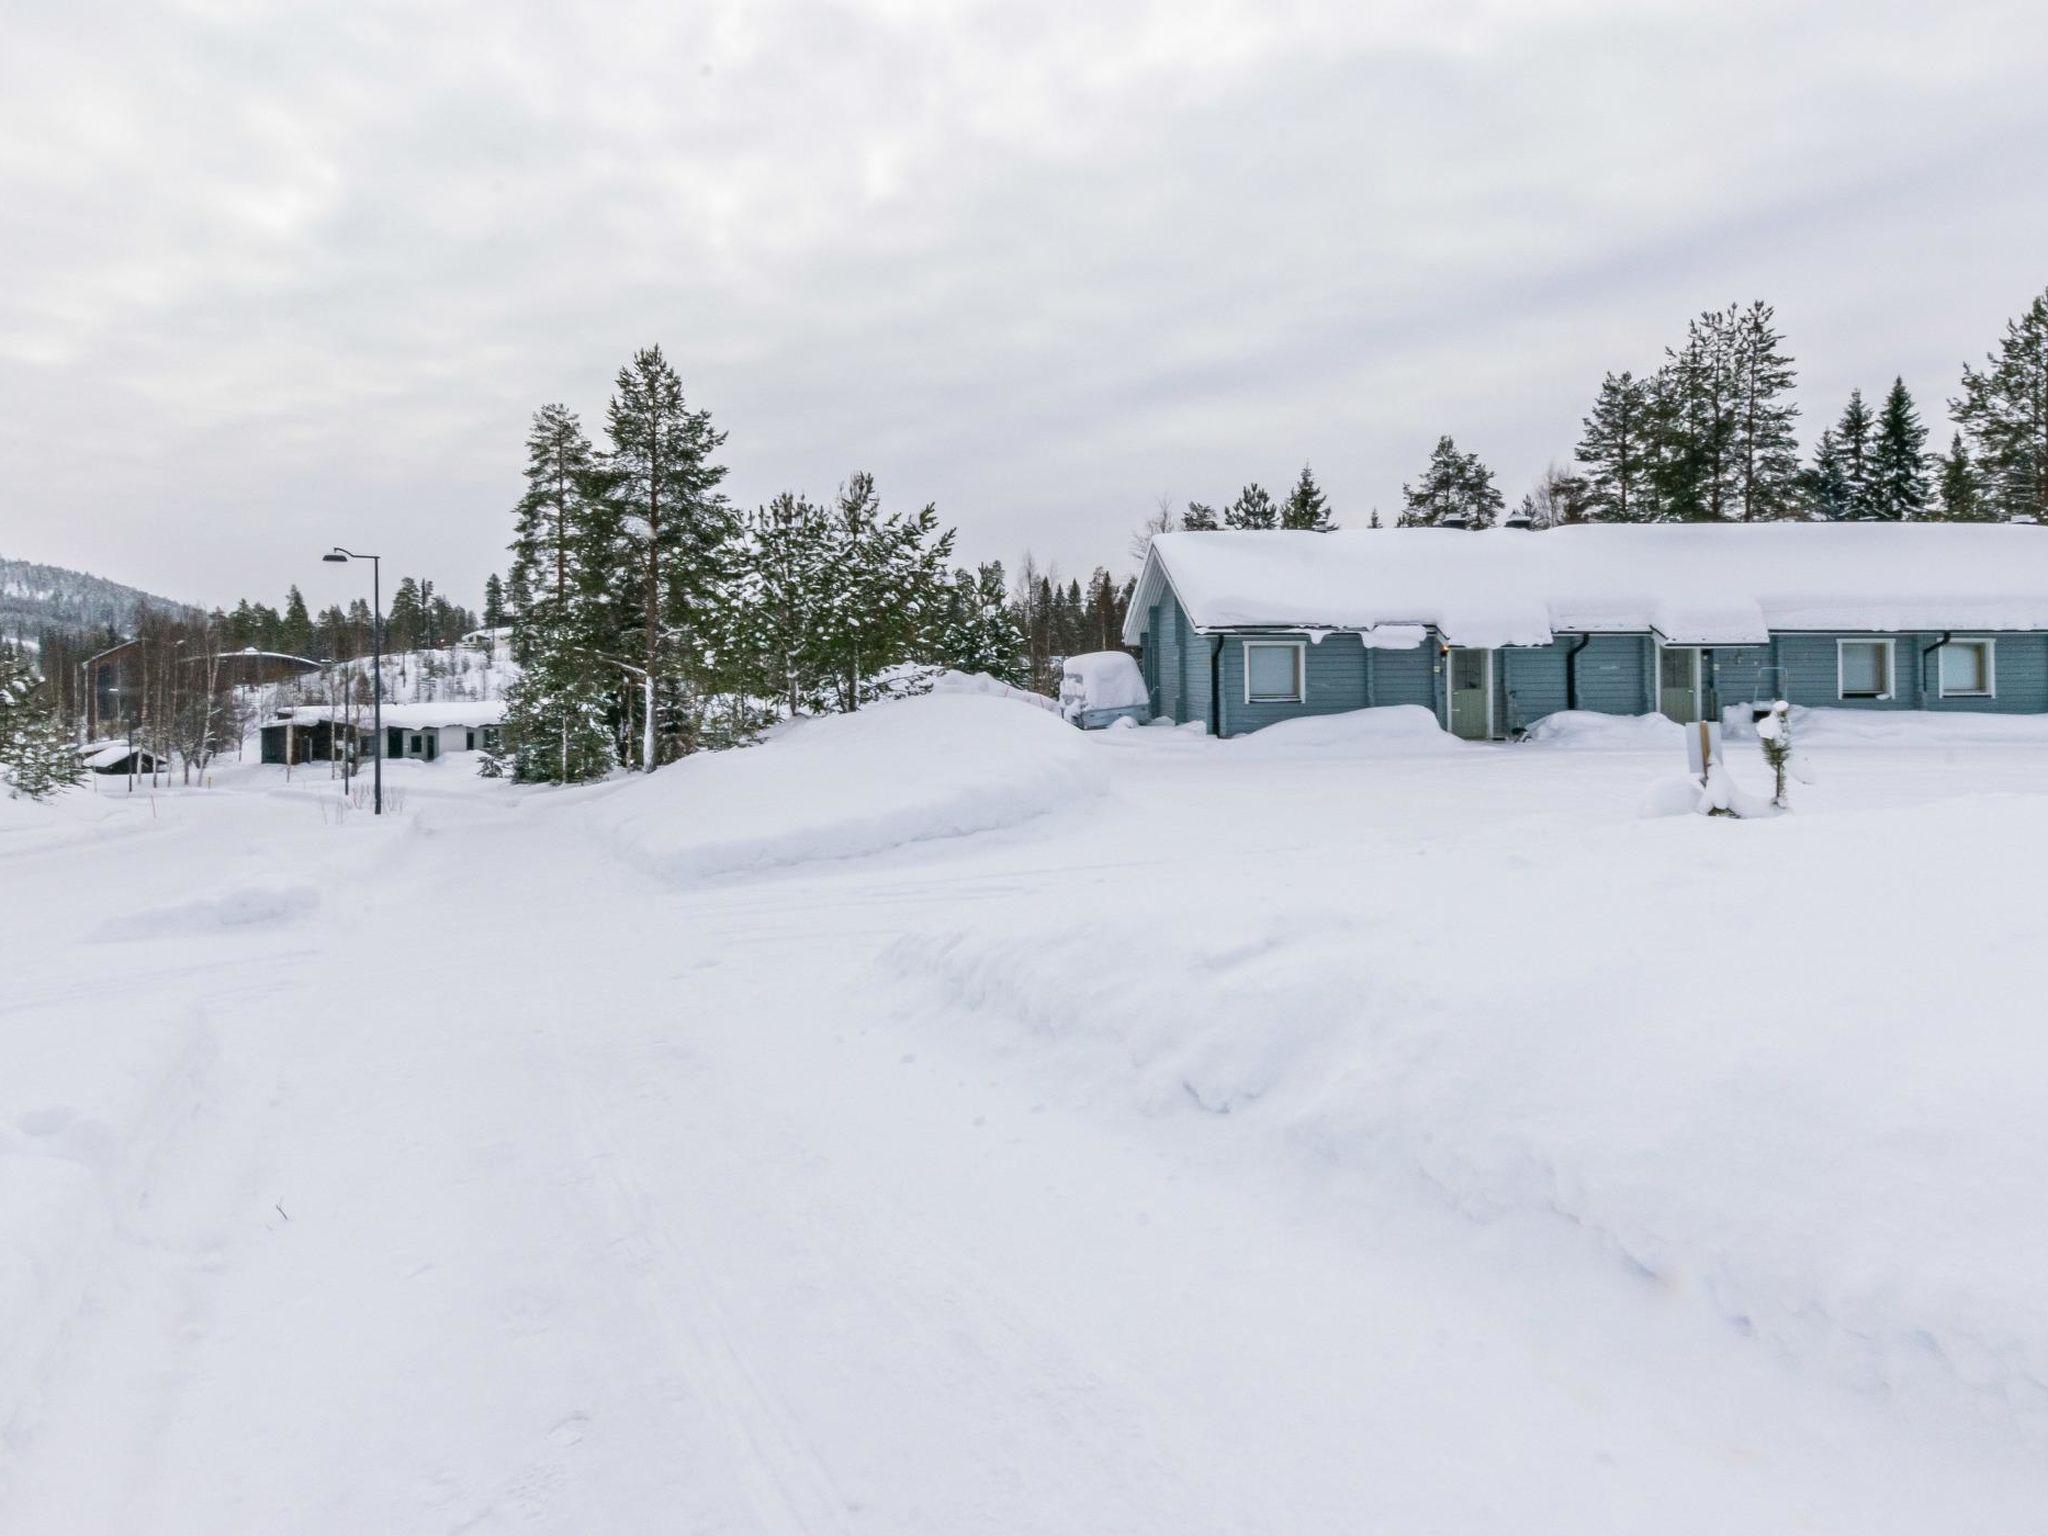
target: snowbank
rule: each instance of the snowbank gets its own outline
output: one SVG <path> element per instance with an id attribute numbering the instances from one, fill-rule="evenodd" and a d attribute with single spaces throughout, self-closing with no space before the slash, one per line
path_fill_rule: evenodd
<path id="1" fill-rule="evenodd" d="M 1176 904 L 1167 924 L 1154 906 L 1074 905 L 1006 931 L 987 924 L 900 941 L 892 964 L 933 986 L 942 1016 L 1011 1020 L 1075 1057 L 1073 1074 L 1129 1074 L 1146 1109 L 1232 1115 L 1236 1136 L 1266 1133 L 1353 1179 L 1411 1178 L 1479 1223 L 1565 1224 L 1629 1271 L 1838 1381 L 1904 1396 L 1985 1394 L 2030 1416 L 2048 1410 L 2048 1209 L 2036 1187 L 2048 1159 L 2048 1051 L 2039 1026 L 2033 872 L 2048 844 L 2048 802 L 1990 797 L 1872 813 L 1745 821 L 1496 822 L 1471 842 L 1424 841 L 1399 863 L 1397 900 L 1385 885 L 1395 848 L 1358 879 L 1334 851 L 1316 877 L 1308 860 L 1230 863 L 1231 900 Z M 1978 881 L 1967 901 L 1913 903 L 1913 927 L 1900 928 L 1900 891 L 1952 887 L 1957 869 Z M 1345 839 L 1342 818 L 1324 823 L 1333 850 Z M 1703 956 L 1692 968 L 1645 957 Z"/>
<path id="2" fill-rule="evenodd" d="M 1534 744 L 1581 749 L 1684 751 L 1684 728 L 1661 714 L 1622 716 L 1579 710 L 1565 710 L 1541 718 L 1529 728 L 1526 739 Z"/>
<path id="3" fill-rule="evenodd" d="M 1801 748 L 1818 744 L 1909 746 L 1981 745 L 2002 743 L 2048 745 L 2048 716 L 1961 712 L 1793 707 L 1790 712 L 1793 740 Z M 1753 728 L 1744 722 L 1744 733 L 1753 737 Z"/>
<path id="4" fill-rule="evenodd" d="M 1229 740 L 1229 749 L 1243 756 L 1289 757 L 1306 754 L 1367 755 L 1459 750 L 1468 745 L 1442 729 L 1434 713 L 1420 705 L 1398 705 L 1286 720 Z"/>
<path id="5" fill-rule="evenodd" d="M 689 880 L 753 869 L 877 853 L 899 845 L 1000 829 L 1091 797 L 1102 789 L 1101 763 L 1089 741 L 1053 714 L 1003 699 L 969 694 L 937 693 L 798 724 L 758 748 L 698 756 L 621 786 L 586 809 L 596 829 L 627 857 L 668 879 Z"/>

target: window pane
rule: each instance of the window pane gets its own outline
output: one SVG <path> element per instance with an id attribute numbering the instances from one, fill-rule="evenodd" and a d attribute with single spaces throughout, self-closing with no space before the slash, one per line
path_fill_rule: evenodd
<path id="1" fill-rule="evenodd" d="M 1296 665 L 1299 653 L 1293 646 L 1248 646 L 1247 659 L 1251 695 L 1254 699 L 1275 700 L 1293 700 L 1297 695 Z"/>
<path id="2" fill-rule="evenodd" d="M 1962 642 L 1944 646 L 1940 657 L 1941 689 L 1946 694 L 1983 694 L 1989 691 L 1988 648 L 1981 643 Z"/>
<path id="3" fill-rule="evenodd" d="M 1887 692 L 1886 665 L 1886 648 L 1881 642 L 1849 642 L 1841 647 L 1842 692 L 1844 696 L 1878 697 Z"/>

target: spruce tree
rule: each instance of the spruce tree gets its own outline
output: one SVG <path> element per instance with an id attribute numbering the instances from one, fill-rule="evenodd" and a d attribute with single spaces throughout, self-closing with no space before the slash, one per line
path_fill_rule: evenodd
<path id="1" fill-rule="evenodd" d="M 1731 309 L 1723 319 L 1728 329 L 1732 379 L 1730 447 L 1734 516 L 1745 522 L 1778 520 L 1795 515 L 1799 505 L 1799 463 L 1793 425 L 1798 413 L 1789 395 L 1796 375 L 1774 322 L 1774 309 L 1758 300 L 1738 315 Z"/>
<path id="2" fill-rule="evenodd" d="M 1878 416 L 1868 464 L 1868 499 L 1874 516 L 1885 521 L 1919 520 L 1927 516 L 1929 495 L 1925 450 L 1927 431 L 1901 378 L 1895 378 Z"/>
<path id="3" fill-rule="evenodd" d="M 1235 501 L 1223 512 L 1224 525 L 1230 529 L 1261 531 L 1270 530 L 1280 526 L 1279 511 L 1268 492 L 1255 482 L 1245 486 Z"/>
<path id="4" fill-rule="evenodd" d="M 1875 516 L 1871 482 L 1871 458 L 1874 428 L 1874 419 L 1858 388 L 1853 390 L 1835 431 L 1840 457 L 1840 466 L 1846 489 L 1842 516 L 1855 521 Z"/>
<path id="5" fill-rule="evenodd" d="M 1222 526 L 1220 518 L 1213 507 L 1205 503 L 1190 502 L 1181 523 L 1182 531 L 1215 531 Z"/>
<path id="6" fill-rule="evenodd" d="M 1815 447 L 1813 461 L 1801 474 L 1801 495 L 1809 517 L 1820 520 L 1842 520 L 1850 515 L 1851 491 L 1840 440 L 1834 428 L 1823 429 Z"/>
<path id="7" fill-rule="evenodd" d="M 1949 454 L 1936 456 L 1936 504 L 1934 515 L 1941 520 L 1970 522 L 1991 520 L 1997 515 L 1983 492 L 1982 479 L 1960 432 L 1953 435 Z"/>
<path id="8" fill-rule="evenodd" d="M 1315 480 L 1310 467 L 1305 464 L 1281 508 L 1279 526 L 1287 530 L 1326 532 L 1334 531 L 1336 526 L 1329 513 L 1326 497 Z"/>
<path id="9" fill-rule="evenodd" d="M 1584 419 L 1582 436 L 1575 457 L 1586 467 L 1586 506 L 1592 521 L 1645 522 L 1652 516 L 1648 484 L 1650 453 L 1648 387 L 1626 371 L 1605 375 L 1591 413 Z"/>
<path id="10" fill-rule="evenodd" d="M 10 796 L 38 800 L 82 780 L 84 769 L 45 682 L 11 646 L 0 646 L 0 775 Z"/>
<path id="11" fill-rule="evenodd" d="M 305 599 L 296 584 L 290 587 L 278 631 L 278 649 L 295 656 L 308 656 L 313 646 L 313 625 Z"/>
<path id="12" fill-rule="evenodd" d="M 2009 322 L 1998 351 L 1988 355 L 1983 370 L 1964 365 L 1961 396 L 1949 402 L 1951 413 L 1970 442 L 1985 500 L 1993 517 L 2007 519 L 2024 515 L 2048 523 L 2048 292 L 2042 294 L 2016 319 Z"/>
<path id="13" fill-rule="evenodd" d="M 1404 509 L 1398 523 L 1403 527 L 1450 526 L 1479 530 L 1496 524 L 1505 504 L 1489 470 L 1474 454 L 1460 453 L 1450 435 L 1441 436 L 1419 481 L 1403 486 Z"/>
<path id="14" fill-rule="evenodd" d="M 503 580 L 494 572 L 487 577 L 484 589 L 482 617 L 483 627 L 495 630 L 504 626 L 507 621 Z"/>

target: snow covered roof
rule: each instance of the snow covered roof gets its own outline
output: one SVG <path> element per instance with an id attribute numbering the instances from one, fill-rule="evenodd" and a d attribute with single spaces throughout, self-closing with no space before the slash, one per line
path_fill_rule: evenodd
<path id="1" fill-rule="evenodd" d="M 384 703 L 381 710 L 383 726 L 413 729 L 448 726 L 475 727 L 501 724 L 507 708 L 505 700 Z M 329 719 L 346 721 L 352 713 L 359 728 L 369 729 L 372 719 L 372 706 L 366 702 L 352 708 L 336 705 L 282 705 L 268 725 L 306 724 Z"/>
<path id="2" fill-rule="evenodd" d="M 126 761 L 133 754 L 143 761 L 153 761 L 153 755 L 149 749 L 138 744 L 132 746 L 124 739 L 109 739 L 104 741 L 89 743 L 80 749 L 82 763 L 87 769 L 100 770 L 111 768 Z"/>
<path id="3" fill-rule="evenodd" d="M 1998 524 L 1580 525 L 1543 531 L 1422 529 L 1173 533 L 1155 538 L 1126 622 L 1125 640 L 1136 641 L 1163 584 L 1169 583 L 1196 629 L 1268 628 L 1366 631 L 1369 644 L 1418 644 L 1421 634 L 1397 626 L 1433 626 L 1453 643 L 1485 647 L 1545 644 L 1557 632 L 1652 631 L 1677 644 L 1761 644 L 1771 631 L 2048 630 L 2048 529 Z"/>

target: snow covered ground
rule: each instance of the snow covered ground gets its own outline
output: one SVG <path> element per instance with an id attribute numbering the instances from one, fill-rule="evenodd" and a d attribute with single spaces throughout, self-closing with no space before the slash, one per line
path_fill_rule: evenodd
<path id="1" fill-rule="evenodd" d="M 0 1532 L 1427 1532 L 2032 1532 L 2048 1504 L 2048 1087 L 2035 873 L 2048 853 L 2048 729 L 1854 731 L 1826 719 L 1795 721 L 1818 775 L 1789 818 L 1753 823 L 1636 816 L 1646 786 L 1682 765 L 1665 732 L 1571 726 L 1528 746 L 1467 746 L 1390 712 L 1217 743 L 1174 729 L 1080 733 L 1014 702 L 944 695 L 799 727 L 761 747 L 582 791 L 523 791 L 471 776 L 465 757 L 387 767 L 403 811 L 376 823 L 315 773 L 225 765 L 214 789 L 0 804 Z"/>

